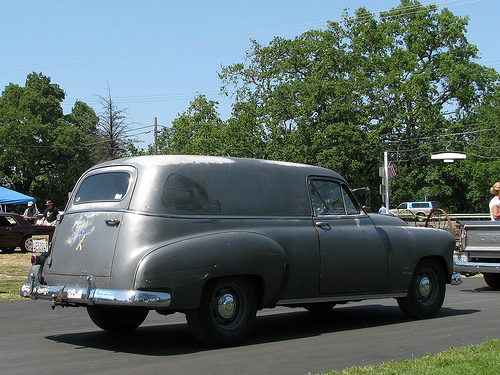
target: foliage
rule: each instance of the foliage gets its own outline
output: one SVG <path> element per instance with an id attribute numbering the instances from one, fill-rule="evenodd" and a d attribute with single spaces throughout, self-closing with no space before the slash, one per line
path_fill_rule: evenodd
<path id="1" fill-rule="evenodd" d="M 488 202 L 491 197 L 490 188 L 495 182 L 500 181 L 500 157 L 498 152 L 500 148 L 500 108 L 500 92 L 497 88 L 492 94 L 488 96 L 483 104 L 477 108 L 476 113 L 468 117 L 465 122 L 463 139 L 462 142 L 466 145 L 467 159 L 461 163 L 463 167 L 458 172 L 456 176 L 467 184 L 466 193 L 466 201 L 469 206 L 464 207 L 466 212 L 473 208 L 479 211 L 488 212 Z"/>
<path id="2" fill-rule="evenodd" d="M 161 132 L 158 138 L 159 152 L 165 154 L 202 154 L 206 153 L 214 155 L 220 155 L 222 151 L 221 134 L 223 124 L 217 111 L 217 102 L 212 101 L 208 101 L 204 95 L 198 95 L 191 103 L 188 109 L 172 122 L 172 129 L 166 129 Z"/>
<path id="3" fill-rule="evenodd" d="M 64 91 L 56 84 L 51 83 L 50 78 L 36 73 L 32 73 L 27 76 L 25 87 L 14 84 L 7 85 L 0 98 L 0 137 L 1 141 L 0 154 L 0 178 L 3 186 L 34 197 L 40 202 L 46 199 L 53 199 L 56 205 L 63 206 L 67 196 L 80 174 L 91 165 L 91 150 L 88 146 L 91 142 L 91 137 L 96 128 L 97 117 L 92 108 L 80 101 L 76 102 L 70 114 L 64 116 L 61 104 L 65 97 Z"/>
<path id="4" fill-rule="evenodd" d="M 319 165 L 339 171 L 354 187 L 366 187 L 378 192 L 383 153 L 388 151 L 397 171 L 397 176 L 391 180 L 392 203 L 425 198 L 424 187 L 429 187 L 428 199 L 437 200 L 446 210 L 459 212 L 484 211 L 489 198 L 486 193 L 498 174 L 498 163 L 488 147 L 499 123 L 498 102 L 498 73 L 477 63 L 477 47 L 469 43 L 466 37 L 467 17 L 454 16 L 447 8 L 439 12 L 435 5 L 425 6 L 414 0 L 402 0 L 400 6 L 376 15 L 363 8 L 356 10 L 353 16 L 345 13 L 341 22 L 329 22 L 327 30 L 311 30 L 293 39 L 275 38 L 265 47 L 253 40 L 245 62 L 221 67 L 222 91 L 235 98 L 232 115 L 226 122 L 219 120 L 215 104 L 200 96 L 193 101 L 189 109 L 173 122 L 173 127 L 163 133 L 162 152 L 242 156 L 291 161 Z M 465 152 L 474 151 L 459 168 L 430 159 L 430 154 L 441 151 Z M 376 193 L 373 203 L 380 204 L 380 196 Z"/>

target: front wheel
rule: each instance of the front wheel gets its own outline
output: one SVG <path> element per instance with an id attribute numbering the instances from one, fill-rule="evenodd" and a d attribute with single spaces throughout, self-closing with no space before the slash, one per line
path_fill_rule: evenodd
<path id="1" fill-rule="evenodd" d="M 500 274 L 485 273 L 484 272 L 483 277 L 487 285 L 496 290 L 500 290 Z"/>
<path id="2" fill-rule="evenodd" d="M 119 307 L 97 306 L 87 306 L 87 312 L 91 319 L 97 326 L 106 331 L 114 333 L 124 333 L 129 332 L 135 329 L 143 323 L 149 313 L 148 309 L 140 307 Z"/>
<path id="3" fill-rule="evenodd" d="M 437 314 L 443 303 L 445 295 L 446 285 L 443 271 L 437 261 L 430 259 L 419 262 L 413 275 L 407 297 L 397 298 L 398 305 L 403 312 L 410 317 L 418 319 L 428 318 Z"/>
<path id="4" fill-rule="evenodd" d="M 201 343 L 211 346 L 224 346 L 234 344 L 248 335 L 253 327 L 257 310 L 257 302 L 255 289 L 248 279 L 242 278 L 222 278 L 211 281 L 204 289 L 201 299 L 200 306 L 196 309 L 186 311 L 186 317 L 189 327 L 193 334 Z"/>

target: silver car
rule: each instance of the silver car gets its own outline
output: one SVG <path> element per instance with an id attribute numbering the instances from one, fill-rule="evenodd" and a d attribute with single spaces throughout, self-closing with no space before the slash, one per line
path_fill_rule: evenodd
<path id="1" fill-rule="evenodd" d="M 400 204 L 394 209 L 390 210 L 389 213 L 397 216 L 404 215 L 410 213 L 418 218 L 423 222 L 433 210 L 440 208 L 438 203 L 434 201 L 418 201 L 416 202 L 404 202 Z"/>
<path id="2" fill-rule="evenodd" d="M 314 166 L 274 161 L 204 156 L 145 156 L 121 159 L 100 164 L 85 172 L 76 185 L 57 226 L 50 251 L 35 257 L 29 280 L 21 289 L 21 296 L 50 300 L 51 306 L 85 306 L 90 317 L 96 325 L 109 332 L 123 332 L 137 328 L 151 310 L 166 315 L 176 312 L 185 313 L 190 330 L 203 343 L 210 345 L 231 345 L 243 339 L 250 333 L 258 310 L 277 306 L 302 307 L 313 312 L 326 312 L 339 303 L 377 298 L 395 297 L 403 312 L 414 318 L 427 318 L 438 314 L 445 296 L 445 284 L 460 282 L 452 274 L 452 261 L 455 239 L 450 233 L 438 229 L 410 227 L 395 217 L 364 213 L 344 179 L 334 171 Z"/>

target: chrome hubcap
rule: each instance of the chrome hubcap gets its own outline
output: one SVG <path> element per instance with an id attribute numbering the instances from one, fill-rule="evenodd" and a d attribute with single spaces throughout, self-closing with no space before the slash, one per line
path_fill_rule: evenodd
<path id="1" fill-rule="evenodd" d="M 432 286 L 429 277 L 425 276 L 420 279 L 419 285 L 419 289 L 420 295 L 426 298 L 431 294 L 431 290 Z"/>
<path id="2" fill-rule="evenodd" d="M 221 317 L 225 319 L 229 319 L 234 315 L 236 308 L 236 304 L 234 298 L 231 294 L 226 293 L 220 296 L 218 302 L 218 312 Z"/>

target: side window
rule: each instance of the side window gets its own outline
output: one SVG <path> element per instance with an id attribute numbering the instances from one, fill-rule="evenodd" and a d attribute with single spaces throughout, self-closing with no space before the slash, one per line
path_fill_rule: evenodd
<path id="1" fill-rule="evenodd" d="M 359 210 L 346 186 L 334 181 L 326 180 L 311 180 L 310 185 L 311 201 L 315 216 L 324 215 L 352 215 L 359 214 Z"/>
<path id="2" fill-rule="evenodd" d="M 405 203 L 400 204 L 397 208 L 398 209 L 407 209 L 407 204 Z"/>
<path id="3" fill-rule="evenodd" d="M 348 215 L 356 215 L 360 213 L 356 205 L 349 194 L 347 194 L 344 190 L 344 198 L 346 210 Z"/>
<path id="4" fill-rule="evenodd" d="M 13 226 L 17 225 L 17 223 L 15 219 L 13 217 L 9 216 L 0 216 L 0 226 L 5 226 L 5 227 L 9 226 Z"/>
<path id="5" fill-rule="evenodd" d="M 430 208 L 429 203 L 414 203 L 412 206 L 412 208 Z"/>
<path id="6" fill-rule="evenodd" d="M 163 205 L 174 213 L 183 213 L 188 212 L 206 214 L 221 214 L 221 205 L 220 201 L 211 199 L 207 191 L 200 184 L 189 178 L 180 174 L 172 173 L 167 178 L 163 186 L 161 199 Z"/>
<path id="7" fill-rule="evenodd" d="M 102 201 L 119 201 L 123 199 L 127 191 L 131 177 L 129 173 L 125 172 L 110 172 L 106 173 L 101 173 L 92 175 L 86 178 L 81 184 L 75 196 L 75 204 Z"/>

